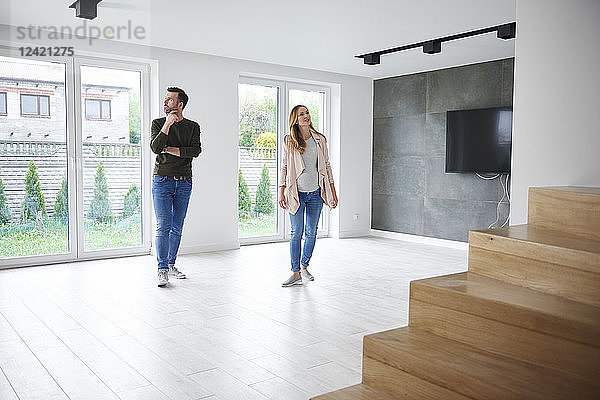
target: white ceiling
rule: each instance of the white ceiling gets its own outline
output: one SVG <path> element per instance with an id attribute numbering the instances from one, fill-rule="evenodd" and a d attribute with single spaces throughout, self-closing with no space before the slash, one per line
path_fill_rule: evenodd
<path id="1" fill-rule="evenodd" d="M 494 33 L 443 43 L 441 55 L 425 55 L 420 48 L 382 56 L 382 63 L 377 66 L 365 66 L 356 55 L 515 21 L 515 0 L 424 0 L 416 1 L 394 0 L 307 0 L 299 1 L 277 0 L 159 0 L 104 0 L 100 5 L 98 18 L 91 23 L 99 27 L 126 25 L 129 19 L 133 26 L 143 26 L 147 37 L 139 42 L 156 46 L 223 56 L 378 78 L 400 75 L 510 57 L 514 56 L 514 40 L 498 40 Z M 0 23 L 16 26 L 41 26 L 82 25 L 82 20 L 74 18 L 74 10 L 67 8 L 73 0 L 0 0 Z"/>

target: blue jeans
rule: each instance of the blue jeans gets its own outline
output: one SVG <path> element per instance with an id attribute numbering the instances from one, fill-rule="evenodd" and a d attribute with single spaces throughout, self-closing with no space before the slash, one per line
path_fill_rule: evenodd
<path id="1" fill-rule="evenodd" d="M 299 192 L 299 200 L 300 206 L 295 214 L 290 213 L 291 229 L 290 251 L 292 271 L 300 271 L 300 261 L 303 267 L 308 267 L 314 248 L 317 234 L 318 224 L 323 204 L 320 189 L 312 192 Z M 300 256 L 301 242 L 303 231 L 305 238 L 304 246 L 302 250 L 302 260 Z M 304 221 L 305 210 L 306 212 L 306 225 Z"/>
<path id="2" fill-rule="evenodd" d="M 153 175 L 152 188 L 153 201 L 157 222 L 157 226 L 155 243 L 158 265 L 158 269 L 166 269 L 170 265 L 174 265 L 179 247 L 184 222 L 192 189 L 192 178 L 177 180 L 170 178 L 157 175 Z"/>

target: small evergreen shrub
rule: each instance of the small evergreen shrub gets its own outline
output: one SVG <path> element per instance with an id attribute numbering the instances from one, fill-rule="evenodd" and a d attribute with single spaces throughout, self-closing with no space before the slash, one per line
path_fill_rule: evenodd
<path id="1" fill-rule="evenodd" d="M 132 184 L 124 198 L 124 203 L 122 215 L 122 218 L 126 218 L 130 216 L 140 212 L 141 202 L 141 195 L 139 190 L 136 184 Z"/>
<path id="2" fill-rule="evenodd" d="M 247 184 L 242 174 L 241 170 L 239 170 L 238 183 L 238 210 L 240 218 L 248 216 L 251 211 L 251 201 L 249 193 Z"/>
<path id="3" fill-rule="evenodd" d="M 25 197 L 21 205 L 21 221 L 26 222 L 29 220 L 35 221 L 39 212 L 41 216 L 46 216 L 45 200 L 41 190 L 39 179 L 37 172 L 37 167 L 33 161 L 29 161 L 29 169 L 25 178 Z"/>
<path id="4" fill-rule="evenodd" d="M 54 217 L 57 219 L 66 220 L 68 217 L 68 194 L 67 179 L 64 175 L 61 181 L 61 187 L 57 195 L 54 206 Z"/>
<path id="5" fill-rule="evenodd" d="M 97 166 L 95 177 L 94 197 L 93 198 L 88 211 L 87 216 L 98 223 L 113 223 L 114 218 L 110 201 L 108 197 L 108 187 L 104 169 L 103 163 L 99 162 Z"/>
<path id="6" fill-rule="evenodd" d="M 7 198 L 4 191 L 5 186 L 0 176 L 0 225 L 4 225 L 10 223 L 12 219 L 12 213 L 7 203 Z"/>
<path id="7" fill-rule="evenodd" d="M 269 173 L 265 163 L 263 167 L 261 174 L 261 178 L 258 185 L 256 195 L 255 208 L 255 212 L 265 214 L 269 214 L 274 211 L 274 206 L 272 198 L 270 191 L 270 184 Z"/>

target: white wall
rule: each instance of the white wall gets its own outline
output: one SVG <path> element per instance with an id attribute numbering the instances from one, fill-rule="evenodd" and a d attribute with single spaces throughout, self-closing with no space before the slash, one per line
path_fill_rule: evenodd
<path id="1" fill-rule="evenodd" d="M 180 252 L 184 253 L 235 248 L 239 246 L 237 235 L 238 125 L 238 82 L 240 74 L 257 74 L 303 81 L 323 82 L 332 84 L 332 117 L 339 115 L 339 124 L 334 119 L 332 137 L 329 143 L 333 170 L 340 201 L 338 208 L 332 215 L 332 236 L 346 237 L 370 234 L 371 147 L 372 129 L 372 79 L 368 78 L 207 55 L 103 40 L 97 40 L 91 48 L 85 45 L 85 49 L 99 54 L 149 58 L 159 61 L 159 100 L 163 99 L 165 87 L 180 86 L 190 95 L 190 101 L 184 113 L 186 117 L 198 121 L 202 130 L 202 154 L 193 162 L 194 188 L 185 225 Z M 0 25 L 0 37 L 12 37 L 14 42 L 15 35 L 7 31 L 9 27 Z M 359 214 L 358 220 L 354 221 L 352 215 Z M 60 44 L 66 46 L 71 45 L 66 40 Z M 76 55 L 78 43 L 73 40 Z"/>
<path id="2" fill-rule="evenodd" d="M 514 118 L 512 161 L 512 224 L 526 223 L 527 218 L 527 189 L 532 186 L 567 185 L 600 186 L 600 44 L 600 0 L 517 0 L 517 36 L 515 45 Z"/>

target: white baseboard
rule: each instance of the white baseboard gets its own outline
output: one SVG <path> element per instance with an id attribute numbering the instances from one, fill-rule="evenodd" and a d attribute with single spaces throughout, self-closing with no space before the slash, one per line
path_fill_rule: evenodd
<path id="1" fill-rule="evenodd" d="M 355 230 L 351 230 L 339 231 L 338 238 L 342 239 L 347 238 L 353 238 L 367 236 L 371 235 L 371 230 L 367 229 L 368 230 L 362 229 L 357 229 Z"/>
<path id="2" fill-rule="evenodd" d="M 222 251 L 238 249 L 241 247 L 239 241 L 231 241 L 233 242 L 209 243 L 200 245 L 182 246 L 179 248 L 178 255 L 201 253 L 217 251 Z M 152 254 L 156 255 L 154 246 L 152 248 Z"/>
<path id="3" fill-rule="evenodd" d="M 409 234 L 394 232 L 371 229 L 371 236 L 381 237 L 409 242 L 433 245 L 468 251 L 468 243 L 463 242 L 429 237 Z"/>

